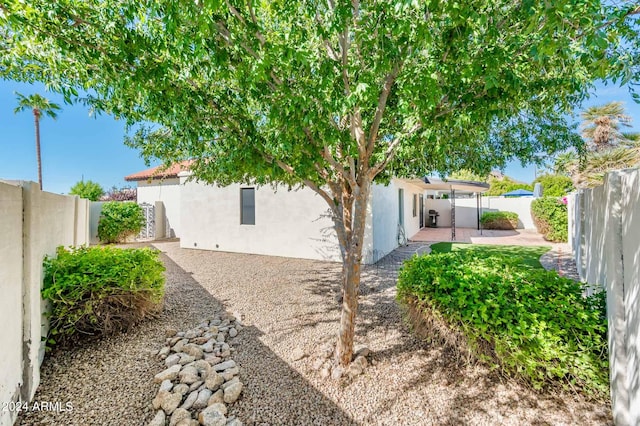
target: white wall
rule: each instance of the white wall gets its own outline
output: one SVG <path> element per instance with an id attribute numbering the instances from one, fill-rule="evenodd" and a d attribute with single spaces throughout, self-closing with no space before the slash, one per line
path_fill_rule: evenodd
<path id="1" fill-rule="evenodd" d="M 150 181 L 137 181 L 137 201 L 139 204 L 148 203 L 154 206 L 156 201 L 162 201 L 164 204 L 166 217 L 169 224 L 167 231 L 166 237 L 181 237 L 181 187 L 179 178 L 163 179 L 155 179 Z"/>
<path id="2" fill-rule="evenodd" d="M 22 191 L 21 187 L 0 182 L 0 236 L 0 295 L 0 341 L 2 345 L 0 352 L 0 403 L 19 400 L 22 382 L 22 359 L 23 353 L 22 330 L 22 300 L 23 278 L 22 261 L 23 257 L 22 236 Z M 0 409 L 0 425 L 11 425 L 15 419 L 14 413 Z"/>
<path id="3" fill-rule="evenodd" d="M 640 425 L 640 209 L 640 170 L 635 169 L 608 173 L 602 186 L 581 190 L 569 196 L 569 227 L 570 241 L 580 276 L 595 288 L 604 287 L 607 293 L 607 312 L 609 331 L 609 348 L 612 408 L 615 425 Z"/>
<path id="4" fill-rule="evenodd" d="M 1 366 L 0 375 L 0 403 L 14 401 L 19 397 L 21 401 L 31 401 L 40 380 L 39 368 L 44 356 L 42 338 L 47 332 L 47 323 L 44 315 L 45 307 L 40 294 L 43 276 L 43 260 L 46 255 L 54 255 L 57 246 L 88 245 L 89 225 L 88 217 L 89 201 L 72 196 L 64 196 L 41 191 L 36 183 L 30 182 L 18 182 L 11 184 L 0 182 L 0 229 L 2 233 L 0 248 L 0 322 L 3 326 L 0 334 L 3 347 L 0 353 Z M 0 410 L 0 426 L 13 424 L 14 412 Z"/>
<path id="5" fill-rule="evenodd" d="M 399 199 L 398 190 L 404 188 L 404 223 L 405 233 L 408 239 L 417 233 L 420 229 L 419 223 L 420 215 L 419 195 L 425 193 L 421 188 L 398 179 L 394 179 L 386 186 L 377 184 L 373 186 L 371 200 L 372 205 L 373 235 L 373 248 L 375 251 L 375 257 L 379 259 L 393 250 L 398 246 Z M 416 216 L 413 216 L 413 196 L 417 196 Z"/>
<path id="6" fill-rule="evenodd" d="M 536 229 L 529 209 L 534 198 L 530 197 L 506 198 L 508 197 L 482 197 L 482 206 L 483 212 L 492 211 L 506 211 L 518 213 L 519 219 L 519 228 L 530 229 Z M 473 198 L 463 198 L 455 200 L 456 214 L 456 227 L 477 228 L 477 202 L 475 197 Z M 429 208 L 438 211 L 440 215 L 438 218 L 438 227 L 451 227 L 451 199 L 425 199 L 425 210 L 428 215 Z"/>
<path id="7" fill-rule="evenodd" d="M 218 187 L 196 182 L 185 182 L 187 177 L 182 177 L 181 211 L 182 223 L 180 238 L 181 247 L 247 253 L 337 261 L 341 259 L 338 242 L 326 202 L 318 195 L 307 187 L 293 192 L 281 187 L 276 192 L 270 187 L 257 187 L 255 193 L 255 225 L 240 225 L 240 188 L 251 186 L 235 184 L 224 187 Z"/>

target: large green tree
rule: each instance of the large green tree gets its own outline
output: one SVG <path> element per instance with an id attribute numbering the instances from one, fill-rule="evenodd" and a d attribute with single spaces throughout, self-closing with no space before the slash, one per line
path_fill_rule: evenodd
<path id="1" fill-rule="evenodd" d="M 72 186 L 69 193 L 91 201 L 95 201 L 99 200 L 104 193 L 104 189 L 97 183 L 90 180 L 86 181 L 82 180 Z"/>
<path id="2" fill-rule="evenodd" d="M 59 105 L 50 101 L 46 98 L 38 94 L 34 94 L 27 96 L 17 93 L 16 93 L 18 104 L 14 111 L 16 114 L 25 110 L 29 110 L 33 113 L 35 129 L 36 152 L 37 162 L 38 180 L 40 189 L 43 189 L 41 154 L 40 131 L 40 121 L 43 115 L 49 116 L 55 120 L 57 117 L 57 113 L 60 109 Z"/>
<path id="3" fill-rule="evenodd" d="M 351 362 L 358 297 L 366 209 L 374 180 L 385 181 L 392 175 L 413 176 L 436 171 L 443 174 L 463 168 L 482 174 L 514 158 L 529 162 L 535 152 L 550 153 L 580 141 L 568 132 L 564 117 L 582 99 L 592 79 L 611 73 L 622 80 L 635 77 L 633 51 L 637 43 L 633 26 L 637 11 L 632 1 L 609 6 L 595 0 L 541 2 L 504 0 L 438 1 L 246 0 L 112 0 L 32 0 L 4 2 L 0 20 L 2 30 L 0 73 L 7 78 L 44 81 L 71 100 L 79 87 L 90 91 L 85 101 L 93 107 L 126 119 L 130 125 L 143 122 L 127 142 L 145 155 L 169 162 L 194 158 L 193 176 L 205 182 L 304 185 L 319 194 L 329 205 L 343 256 L 342 312 L 336 356 L 343 366 Z"/>

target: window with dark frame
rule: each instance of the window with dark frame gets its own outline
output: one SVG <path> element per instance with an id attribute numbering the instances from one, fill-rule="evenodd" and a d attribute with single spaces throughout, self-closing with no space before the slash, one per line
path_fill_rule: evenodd
<path id="1" fill-rule="evenodd" d="M 241 224 L 246 225 L 255 225 L 255 188 L 241 188 Z"/>
<path id="2" fill-rule="evenodd" d="M 413 194 L 412 205 L 412 211 L 413 217 L 416 217 L 417 215 L 417 194 Z"/>

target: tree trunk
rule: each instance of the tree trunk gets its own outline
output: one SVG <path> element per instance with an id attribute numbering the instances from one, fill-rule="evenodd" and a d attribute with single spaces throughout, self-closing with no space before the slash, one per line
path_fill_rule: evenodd
<path id="1" fill-rule="evenodd" d="M 38 180 L 41 191 L 43 187 L 42 178 L 41 152 L 40 141 L 40 136 L 39 121 L 40 115 L 39 111 L 34 109 L 33 113 L 34 115 L 35 130 L 36 146 L 37 163 L 38 171 Z"/>
<path id="2" fill-rule="evenodd" d="M 366 180 L 360 183 L 354 192 L 354 201 L 352 211 L 344 213 L 350 215 L 352 228 L 346 243 L 343 268 L 342 287 L 343 300 L 339 335 L 336 356 L 339 363 L 344 367 L 352 361 L 355 329 L 355 323 L 358 307 L 358 298 L 361 272 L 362 248 L 366 223 L 366 214 L 371 182 Z"/>

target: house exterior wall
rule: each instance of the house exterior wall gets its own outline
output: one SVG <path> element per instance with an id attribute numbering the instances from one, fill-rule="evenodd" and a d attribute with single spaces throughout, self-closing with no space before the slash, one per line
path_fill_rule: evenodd
<path id="1" fill-rule="evenodd" d="M 169 178 L 161 180 L 157 179 L 149 181 L 137 181 L 137 203 L 147 203 L 153 205 L 158 201 L 162 201 L 164 204 L 166 217 L 169 225 L 166 230 L 166 237 L 181 237 L 181 193 L 180 178 Z"/>
<path id="2" fill-rule="evenodd" d="M 373 254 L 378 260 L 398 247 L 399 198 L 399 189 L 404 189 L 403 202 L 405 235 L 409 239 L 420 230 L 420 216 L 419 196 L 425 191 L 419 187 L 398 179 L 392 179 L 389 185 L 383 185 L 377 184 L 373 186 L 371 200 L 372 206 Z M 416 215 L 413 216 L 413 195 L 417 196 Z"/>
<path id="3" fill-rule="evenodd" d="M 341 260 L 339 245 L 326 202 L 319 195 L 307 188 L 289 191 L 284 188 L 278 188 L 276 192 L 272 187 L 255 187 L 255 225 L 244 225 L 240 223 L 241 206 L 240 189 L 254 186 L 235 184 L 224 187 L 219 187 L 193 181 L 186 182 L 187 177 L 181 177 L 181 213 L 183 221 L 180 233 L 180 243 L 183 248 L 201 249 L 336 261 Z"/>

